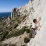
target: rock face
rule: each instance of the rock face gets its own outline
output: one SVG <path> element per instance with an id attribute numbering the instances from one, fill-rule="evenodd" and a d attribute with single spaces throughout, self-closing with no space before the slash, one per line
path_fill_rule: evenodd
<path id="1" fill-rule="evenodd" d="M 33 37 L 27 45 L 28 46 L 46 46 L 46 0 L 30 0 L 29 3 L 28 3 L 25 5 L 19 8 L 19 10 L 15 8 L 12 13 L 14 15 L 11 15 L 11 18 L 14 18 L 14 16 L 18 15 L 20 12 L 22 16 L 23 13 L 23 15 L 27 15 L 27 16 L 24 22 L 21 22 L 17 28 L 17 29 L 21 29 L 19 28 L 25 26 L 30 26 L 32 22 L 32 21 L 35 17 L 37 20 L 40 16 L 41 17 L 41 21 L 39 23 L 41 27 L 40 26 L 35 37 L 34 39 Z M 16 13 L 17 13 L 17 14 L 16 15 Z"/>
<path id="2" fill-rule="evenodd" d="M 18 15 L 20 15 L 19 9 L 17 8 L 13 8 L 15 9 L 12 9 L 11 15 L 11 19 L 13 19 Z"/>
<path id="3" fill-rule="evenodd" d="M 28 42 L 27 46 L 46 46 L 46 0 L 33 0 L 32 3 L 32 7 L 34 8 L 35 12 L 33 14 L 34 17 L 32 18 L 36 18 L 41 17 L 40 26 L 41 26 L 39 31 L 37 31 L 37 33 L 35 37 L 36 38 L 31 39 L 29 43 Z"/>
<path id="4" fill-rule="evenodd" d="M 35 37 L 36 38 L 31 39 L 29 43 L 28 42 L 27 46 L 46 46 L 46 0 L 30 0 L 29 3 L 27 3 L 24 7 L 23 5 L 20 9 L 20 11 L 22 14 L 26 14 L 27 16 L 26 20 L 24 22 L 20 22 L 22 23 L 17 27 L 18 29 L 23 26 L 26 25 L 29 26 L 34 18 L 39 19 L 37 18 L 41 17 L 41 21 L 39 22 L 41 27 L 38 29 L 40 31 L 37 31 L 37 33 Z M 25 24 L 25 23 L 26 23 L 27 24 Z"/>

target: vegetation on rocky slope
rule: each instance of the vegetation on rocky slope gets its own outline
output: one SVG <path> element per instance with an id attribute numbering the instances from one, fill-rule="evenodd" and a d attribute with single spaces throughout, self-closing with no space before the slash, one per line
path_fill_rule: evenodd
<path id="1" fill-rule="evenodd" d="M 17 36 L 21 35 L 21 34 L 23 30 L 24 33 L 24 29 L 20 29 L 20 31 L 19 31 L 15 28 L 25 19 L 26 15 L 24 16 L 18 16 L 13 20 L 11 20 L 9 24 L 7 25 L 7 24 L 5 20 L 6 19 L 0 19 L 1 20 L 0 23 L 0 40 L 1 42 L 4 38 L 8 38 L 13 36 Z M 9 25 L 10 23 L 10 26 L 8 26 Z M 19 34 L 19 32 L 20 32 L 20 33 Z M 21 31 L 21 30 L 22 30 L 22 31 Z"/>
<path id="2" fill-rule="evenodd" d="M 7 25 L 6 21 L 1 19 L 0 20 L 1 20 L 0 23 L 0 42 L 12 37 L 17 37 L 23 34 L 24 34 L 25 30 L 28 35 L 29 33 L 29 39 L 25 37 L 24 40 L 25 44 L 26 43 L 30 40 L 31 37 L 32 39 L 32 35 L 30 35 L 30 31 L 31 33 L 30 29 L 31 28 L 29 28 L 26 26 L 25 26 L 20 29 L 16 29 L 17 26 L 23 21 L 24 23 L 26 16 L 27 18 L 26 14 L 25 16 L 17 16 L 14 20 L 10 20 L 10 23 Z M 7 46 L 9 44 L 0 44 L 2 46 Z M 14 46 L 16 45 L 12 45 L 10 46 Z M 21 45 L 24 46 L 26 45 Z M 11 26 L 8 26 L 9 25 Z"/>

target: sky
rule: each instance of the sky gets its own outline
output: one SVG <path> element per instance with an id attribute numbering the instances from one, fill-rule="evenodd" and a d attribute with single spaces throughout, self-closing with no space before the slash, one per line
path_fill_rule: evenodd
<path id="1" fill-rule="evenodd" d="M 20 8 L 19 7 L 24 5 L 27 3 L 28 3 L 29 0 L 0 0 L 0 12 L 8 12 L 12 11 L 12 9 L 16 7 L 16 8 Z"/>

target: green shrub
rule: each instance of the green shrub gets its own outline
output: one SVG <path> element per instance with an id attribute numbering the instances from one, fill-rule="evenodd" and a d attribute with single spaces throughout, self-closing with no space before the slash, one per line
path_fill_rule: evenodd
<path id="1" fill-rule="evenodd" d="M 8 29 L 11 31 L 12 31 L 12 28 Z"/>
<path id="2" fill-rule="evenodd" d="M 25 28 L 27 28 L 27 26 L 22 27 Z"/>
<path id="3" fill-rule="evenodd" d="M 27 43 L 31 40 L 29 38 L 25 37 L 24 39 L 24 43 Z"/>
<path id="4" fill-rule="evenodd" d="M 21 24 L 21 20 L 17 20 L 19 24 L 20 22 Z"/>
<path id="5" fill-rule="evenodd" d="M 23 45 L 21 46 L 25 46 L 27 45 Z"/>
<path id="6" fill-rule="evenodd" d="M 15 31 L 11 33 L 13 34 L 9 34 L 8 33 L 7 38 L 14 37 L 15 36 L 16 37 L 20 35 L 21 35 L 26 31 L 24 27 L 18 31 Z"/>
<path id="7" fill-rule="evenodd" d="M 30 29 L 28 29 L 24 26 L 23 28 L 17 31 L 12 32 L 12 33 L 7 35 L 7 38 L 14 37 L 15 36 L 16 37 L 23 34 L 26 30 L 27 33 L 30 33 Z"/>
<path id="8" fill-rule="evenodd" d="M 14 28 L 16 28 L 18 25 L 19 24 L 15 24 Z"/>
<path id="9" fill-rule="evenodd" d="M 7 44 L 0 44 L 0 46 L 7 46 Z"/>
<path id="10" fill-rule="evenodd" d="M 4 40 L 8 34 L 10 32 L 4 29 L 0 29 L 0 41 Z"/>
<path id="11" fill-rule="evenodd" d="M 26 17 L 26 14 L 23 18 L 23 21 Z"/>
<path id="12" fill-rule="evenodd" d="M 27 33 L 30 33 L 30 29 L 25 29 Z"/>
<path id="13" fill-rule="evenodd" d="M 3 37 L 1 35 L 0 37 L 0 41 L 2 41 Z"/>
<path id="14" fill-rule="evenodd" d="M 27 33 L 30 33 L 30 29 L 28 29 L 25 25 L 23 28 L 17 31 L 13 31 L 15 32 L 11 31 L 11 33 L 9 35 L 8 32 L 3 32 L 5 33 L 3 37 L 4 38 L 16 37 L 23 34 L 26 30 Z"/>
<path id="15" fill-rule="evenodd" d="M 5 39 L 6 35 L 10 32 L 6 31 L 4 33 L 3 31 L 3 36 Z"/>
<path id="16" fill-rule="evenodd" d="M 4 40 L 6 37 L 8 33 L 8 31 L 4 31 L 2 35 L 0 37 L 0 41 Z"/>
<path id="17" fill-rule="evenodd" d="M 3 31 L 0 27 L 0 32 L 4 32 Z"/>
<path id="18" fill-rule="evenodd" d="M 30 31 L 29 35 L 29 38 L 32 38 L 32 33 Z"/>
<path id="19" fill-rule="evenodd" d="M 24 28 L 20 29 L 20 30 L 15 32 L 14 35 L 17 36 L 22 35 L 25 31 L 25 29 Z"/>

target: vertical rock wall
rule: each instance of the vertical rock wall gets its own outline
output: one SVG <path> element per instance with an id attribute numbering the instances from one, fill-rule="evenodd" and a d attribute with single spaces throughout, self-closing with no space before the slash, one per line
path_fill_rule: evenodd
<path id="1" fill-rule="evenodd" d="M 35 0 L 31 3 L 33 4 L 34 11 L 35 9 L 34 16 L 36 18 L 41 17 L 40 26 L 41 26 L 39 31 L 37 31 L 37 33 L 34 39 L 33 37 L 27 45 L 28 46 L 46 46 L 46 0 Z"/>

